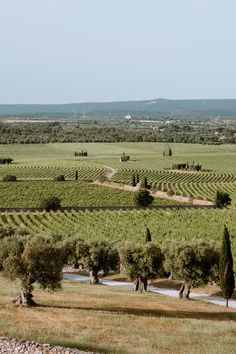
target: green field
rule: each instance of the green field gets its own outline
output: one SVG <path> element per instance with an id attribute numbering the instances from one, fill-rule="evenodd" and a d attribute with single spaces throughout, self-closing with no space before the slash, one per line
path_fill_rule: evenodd
<path id="1" fill-rule="evenodd" d="M 164 143 L 87 143 L 82 144 L 72 143 L 67 143 L 63 144 L 55 143 L 56 144 L 12 145 L 4 145 L 0 146 L 0 156 L 9 156 L 13 158 L 15 163 L 19 166 L 28 165 L 40 165 L 43 161 L 47 161 L 51 164 L 55 161 L 60 161 L 63 166 L 69 166 L 77 160 L 79 166 L 84 163 L 88 165 L 96 163 L 107 165 L 117 168 L 124 168 L 124 163 L 119 162 L 120 155 L 124 152 L 129 155 L 131 160 L 125 164 L 125 167 L 139 169 L 152 169 L 157 170 L 169 167 L 174 163 L 183 162 L 190 162 L 194 161 L 203 165 L 205 169 L 215 170 L 220 172 L 236 174 L 236 164 L 234 164 L 236 157 L 236 145 L 218 145 L 180 144 L 170 144 L 173 152 L 173 157 L 163 157 L 162 153 L 165 147 Z M 74 157 L 74 150 L 79 151 L 83 149 L 88 151 L 88 158 Z"/>
<path id="2" fill-rule="evenodd" d="M 30 234 L 49 233 L 58 233 L 64 236 L 69 235 L 77 235 L 85 239 L 95 239 L 115 241 L 131 240 L 140 243 L 144 241 L 145 232 L 147 226 L 151 231 L 153 241 L 157 243 L 171 239 L 185 240 L 199 239 L 221 241 L 224 224 L 228 227 L 231 235 L 236 235 L 236 219 L 234 210 L 204 209 L 183 209 L 179 210 L 167 209 L 159 210 L 154 210 L 113 211 L 96 211 L 92 212 L 88 211 L 82 212 L 70 211 L 60 212 L 40 212 L 2 213 L 0 216 L 0 226 L 8 225 L 20 229 L 26 229 Z M 236 248 L 233 241 L 233 252 L 236 257 Z"/>
<path id="3" fill-rule="evenodd" d="M 0 178 L 8 174 L 13 174 L 20 180 L 52 180 L 61 173 L 69 180 L 74 180 L 76 170 L 80 181 L 92 181 L 98 179 L 107 173 L 108 167 L 115 168 L 117 171 L 112 180 L 120 183 L 131 184 L 133 174 L 139 174 L 141 178 L 147 177 L 149 183 L 153 188 L 185 196 L 213 201 L 217 190 L 228 192 L 232 198 L 234 206 L 236 199 L 236 145 L 221 145 L 217 146 L 190 144 L 172 144 L 173 157 L 165 157 L 161 156 L 166 144 L 158 143 L 115 143 L 57 144 L 13 145 L 0 145 L 0 156 L 8 156 L 14 159 L 11 166 L 0 166 Z M 205 172 L 196 173 L 169 171 L 164 169 L 171 167 L 173 163 L 186 162 L 192 163 L 193 161 L 202 165 Z M 74 157 L 74 152 L 82 150 L 88 150 L 88 157 Z M 131 157 L 129 162 L 119 162 L 120 155 L 124 152 Z"/>

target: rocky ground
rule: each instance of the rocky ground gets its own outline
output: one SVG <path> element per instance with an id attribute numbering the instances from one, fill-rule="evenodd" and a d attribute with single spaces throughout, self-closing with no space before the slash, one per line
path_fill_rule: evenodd
<path id="1" fill-rule="evenodd" d="M 30 341 L 22 341 L 14 339 L 4 337 L 0 337 L 0 354 L 16 354 L 20 353 L 27 354 L 78 354 L 96 354 L 92 352 L 86 352 L 78 350 L 79 349 L 68 348 L 57 346 L 53 346 L 49 344 L 42 344 Z"/>

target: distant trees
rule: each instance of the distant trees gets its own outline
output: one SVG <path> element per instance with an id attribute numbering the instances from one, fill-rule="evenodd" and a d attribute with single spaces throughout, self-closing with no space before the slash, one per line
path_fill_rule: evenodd
<path id="1" fill-rule="evenodd" d="M 163 156 L 172 156 L 172 150 L 169 145 L 170 144 L 166 144 L 165 148 L 163 152 Z"/>
<path id="2" fill-rule="evenodd" d="M 135 187 L 136 185 L 136 181 L 134 173 L 132 176 L 132 186 Z"/>
<path id="3" fill-rule="evenodd" d="M 78 171 L 76 169 L 75 174 L 75 180 L 78 180 Z"/>
<path id="4" fill-rule="evenodd" d="M 202 165 L 198 164 L 195 164 L 194 161 L 190 164 L 188 162 L 184 163 L 177 163 L 172 165 L 172 169 L 175 170 L 185 170 L 194 171 L 198 172 L 202 170 Z"/>
<path id="5" fill-rule="evenodd" d="M 55 177 L 54 180 L 57 181 L 65 181 L 65 176 L 63 175 L 59 175 Z"/>
<path id="6" fill-rule="evenodd" d="M 231 204 L 231 199 L 228 193 L 222 192 L 221 192 L 217 190 L 215 200 L 215 204 L 217 208 L 226 207 Z"/>
<path id="7" fill-rule="evenodd" d="M 55 196 L 51 196 L 47 198 L 46 198 L 41 201 L 41 208 L 42 208 L 48 212 L 52 210 L 53 211 L 55 211 L 61 208 L 61 202 L 59 198 Z"/>
<path id="8" fill-rule="evenodd" d="M 75 156 L 78 157 L 76 156 L 83 157 L 87 157 L 88 156 L 88 152 L 86 151 L 82 151 L 84 150 L 80 151 L 76 151 L 74 152 L 74 156 Z"/>
<path id="9" fill-rule="evenodd" d="M 139 245 L 132 243 L 127 243 L 119 247 L 119 253 L 122 266 L 123 265 L 125 272 L 130 279 L 134 281 L 134 291 L 138 291 L 142 292 L 147 290 L 148 279 L 152 279 L 157 277 L 157 275 L 162 273 L 162 266 L 163 256 L 161 250 L 159 246 L 150 242 L 148 242 L 143 245 Z"/>
<path id="10" fill-rule="evenodd" d="M 223 293 L 223 295 L 226 300 L 226 307 L 228 307 L 228 301 L 231 297 L 234 291 L 235 285 L 235 280 L 233 268 L 233 260 L 231 250 L 230 237 L 229 232 L 226 226 L 225 225 L 224 230 L 222 244 L 220 255 L 219 269 L 220 287 Z"/>
<path id="11" fill-rule="evenodd" d="M 0 158 L 0 164 L 7 165 L 11 164 L 13 161 L 13 159 L 8 157 L 6 158 Z"/>
<path id="12" fill-rule="evenodd" d="M 21 238 L 17 237 L 4 239 L 0 242 L 0 268 L 5 276 L 11 280 L 19 279 L 21 286 L 21 293 L 13 302 L 20 305 L 29 306 L 35 305 L 32 293 L 34 284 L 37 282 L 42 289 L 56 290 L 61 287 L 62 273 L 62 269 L 64 262 L 64 257 L 63 250 L 49 239 L 42 236 L 35 236 L 31 238 Z"/>
<path id="13" fill-rule="evenodd" d="M 206 284 L 209 280 L 215 279 L 218 273 L 219 255 L 219 251 L 213 243 L 200 240 L 198 241 L 172 241 L 166 242 L 163 246 L 163 253 L 165 257 L 164 265 L 165 271 L 171 273 L 175 278 L 185 280 L 180 290 L 179 295 L 180 298 L 185 298 L 189 299 L 190 290 L 192 286 L 197 286 L 202 284 Z"/>
<path id="14" fill-rule="evenodd" d="M 140 189 L 139 191 L 135 193 L 134 200 L 135 204 L 138 206 L 150 206 L 153 202 L 154 198 L 147 189 Z"/>
<path id="15" fill-rule="evenodd" d="M 90 241 L 86 242 L 82 240 L 79 240 L 76 246 L 76 253 L 78 260 L 78 262 L 82 263 L 85 268 L 89 271 L 90 275 L 90 284 L 98 284 L 99 282 L 98 273 L 102 271 L 105 275 L 110 270 L 116 270 L 118 266 L 119 262 L 119 258 L 117 249 L 113 247 L 110 243 L 103 241 Z"/>
<path id="16" fill-rule="evenodd" d="M 130 160 L 130 156 L 127 155 L 123 152 L 120 158 L 120 162 L 125 162 Z"/>
<path id="17" fill-rule="evenodd" d="M 2 180 L 4 182 L 16 182 L 17 181 L 17 177 L 14 175 L 7 175 L 3 177 Z"/>

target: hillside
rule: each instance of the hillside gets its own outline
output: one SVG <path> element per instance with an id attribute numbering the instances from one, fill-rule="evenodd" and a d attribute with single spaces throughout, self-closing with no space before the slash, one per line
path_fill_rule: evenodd
<path id="1" fill-rule="evenodd" d="M 236 99 L 216 99 L 182 100 L 154 99 L 153 100 L 133 101 L 107 102 L 95 102 L 63 104 L 24 104 L 8 105 L 0 104 L 0 116 L 23 116 L 40 115 L 59 116 L 63 115 L 76 117 L 83 115 L 101 117 L 122 117 L 128 113 L 135 116 L 182 116 L 205 117 L 215 117 L 219 116 L 226 117 L 232 117 L 236 116 Z"/>

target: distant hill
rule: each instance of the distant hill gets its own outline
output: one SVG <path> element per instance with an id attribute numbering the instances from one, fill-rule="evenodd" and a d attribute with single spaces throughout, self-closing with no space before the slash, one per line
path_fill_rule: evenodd
<path id="1" fill-rule="evenodd" d="M 62 104 L 26 104 L 22 105 L 18 104 L 14 105 L 6 105 L 0 104 L 0 116 L 40 116 L 44 115 L 53 116 L 73 116 L 77 117 L 82 115 L 98 117 L 122 117 L 128 113 L 137 117 L 150 116 L 175 116 L 212 117 L 236 117 L 236 99 L 218 99 L 180 100 L 158 99 L 152 99 L 154 100 L 132 101 L 108 102 L 101 102 Z"/>

